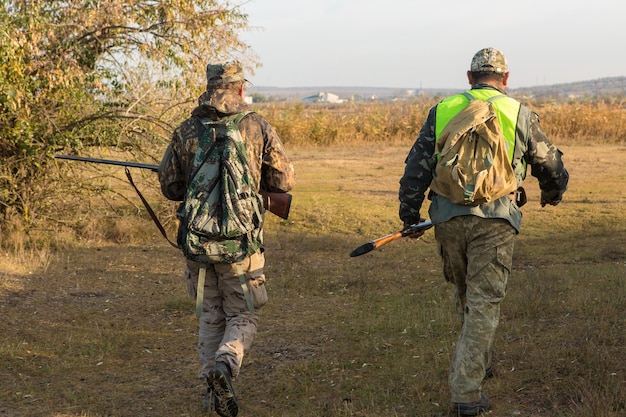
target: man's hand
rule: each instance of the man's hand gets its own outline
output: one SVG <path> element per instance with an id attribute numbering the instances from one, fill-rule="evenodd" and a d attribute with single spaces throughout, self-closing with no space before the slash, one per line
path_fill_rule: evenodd
<path id="1" fill-rule="evenodd" d="M 541 207 L 545 207 L 546 205 L 550 205 L 555 206 L 559 204 L 560 203 L 560 199 L 559 201 L 549 201 L 542 199 L 541 200 Z"/>
<path id="2" fill-rule="evenodd" d="M 557 206 L 561 201 L 562 199 L 562 193 L 558 191 L 554 191 L 548 192 L 542 191 L 541 194 L 541 207 L 545 207 L 547 205 Z"/>
<path id="3" fill-rule="evenodd" d="M 424 234 L 426 230 L 424 229 L 411 234 L 405 236 L 412 239 L 416 239 L 420 238 Z M 415 223 L 406 223 L 405 225 L 404 223 L 403 231 L 409 229 L 413 224 L 417 224 Z M 416 223 L 419 223 L 423 222 L 427 219 L 421 218 L 420 218 L 419 222 Z"/>

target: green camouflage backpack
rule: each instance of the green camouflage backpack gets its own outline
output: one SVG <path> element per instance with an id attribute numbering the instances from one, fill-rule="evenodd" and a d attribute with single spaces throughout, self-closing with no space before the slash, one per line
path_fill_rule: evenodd
<path id="1" fill-rule="evenodd" d="M 181 222 L 177 242 L 186 257 L 191 260 L 202 263 L 235 263 L 256 252 L 262 244 L 263 201 L 255 186 L 247 160 L 245 145 L 237 125 L 249 112 L 244 112 L 217 121 L 201 119 L 206 129 L 200 139 L 191 170 L 190 180 L 184 200 L 177 214 Z"/>
<path id="2" fill-rule="evenodd" d="M 517 189 L 517 181 L 508 155 L 504 138 L 492 102 L 506 96 L 502 95 L 495 96 L 486 101 L 477 100 L 469 94 L 465 93 L 470 101 L 469 105 L 459 113 L 444 127 L 436 144 L 436 162 L 433 180 L 430 187 L 434 192 L 447 198 L 455 204 L 468 205 L 481 205 L 512 193 Z"/>

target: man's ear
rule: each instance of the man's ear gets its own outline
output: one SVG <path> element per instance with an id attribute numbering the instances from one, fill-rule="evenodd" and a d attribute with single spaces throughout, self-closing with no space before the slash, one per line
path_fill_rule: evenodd
<path id="1" fill-rule="evenodd" d="M 471 71 L 467 71 L 467 76 L 469 84 L 471 85 L 475 84 L 473 82 L 473 79 Z"/>
<path id="2" fill-rule="evenodd" d="M 507 71 L 504 75 L 502 83 L 506 88 L 508 81 L 508 80 L 510 73 L 508 72 Z"/>

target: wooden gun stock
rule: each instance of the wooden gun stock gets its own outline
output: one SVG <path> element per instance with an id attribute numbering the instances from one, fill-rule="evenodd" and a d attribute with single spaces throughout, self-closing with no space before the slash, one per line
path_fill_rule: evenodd
<path id="1" fill-rule="evenodd" d="M 292 200 L 292 195 L 287 193 L 283 193 L 269 192 L 263 190 L 262 189 L 260 193 L 262 196 L 265 209 L 278 216 L 284 219 L 288 219 L 289 214 Z"/>

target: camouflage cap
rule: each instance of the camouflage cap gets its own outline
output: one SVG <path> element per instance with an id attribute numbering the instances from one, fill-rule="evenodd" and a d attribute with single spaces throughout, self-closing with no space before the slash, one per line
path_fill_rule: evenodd
<path id="1" fill-rule="evenodd" d="M 242 80 L 245 81 L 245 75 L 242 66 L 237 62 L 225 62 L 227 63 L 215 64 L 208 64 L 206 69 L 207 81 L 207 86 L 218 86 L 229 83 Z"/>
<path id="2" fill-rule="evenodd" d="M 494 48 L 485 48 L 478 51 L 473 57 L 470 68 L 470 72 L 491 72 L 504 73 L 508 72 L 508 68 L 506 58 L 502 52 Z"/>

